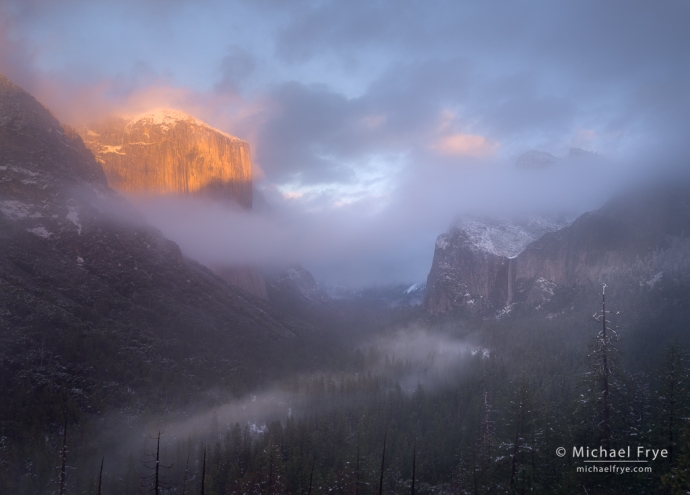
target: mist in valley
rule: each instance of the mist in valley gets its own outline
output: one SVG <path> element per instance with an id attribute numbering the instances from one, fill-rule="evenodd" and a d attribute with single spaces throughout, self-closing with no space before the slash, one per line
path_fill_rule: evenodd
<path id="1" fill-rule="evenodd" d="M 156 448 L 157 438 L 160 433 L 161 464 L 170 465 L 167 475 L 175 488 L 180 491 L 184 470 L 189 468 L 185 460 L 189 455 L 192 460 L 192 471 L 198 479 L 200 454 L 204 449 L 211 450 L 237 427 L 255 440 L 267 435 L 272 424 L 282 424 L 370 406 L 389 393 L 400 393 L 409 398 L 423 390 L 431 394 L 450 389 L 467 372 L 470 360 L 487 360 L 491 350 L 470 343 L 473 339 L 466 330 L 461 335 L 415 326 L 385 329 L 338 350 L 348 355 L 346 368 L 332 367 L 306 374 L 302 373 L 282 377 L 270 385 L 259 388 L 240 397 L 230 398 L 223 391 L 211 389 L 203 393 L 203 400 L 186 405 L 184 409 L 168 410 L 164 413 L 140 415 L 130 411 L 106 414 L 90 425 L 86 446 L 75 450 L 80 471 L 97 469 L 98 455 L 105 459 L 105 480 L 109 487 L 122 486 L 122 480 L 128 478 L 146 478 L 151 472 L 145 465 Z"/>

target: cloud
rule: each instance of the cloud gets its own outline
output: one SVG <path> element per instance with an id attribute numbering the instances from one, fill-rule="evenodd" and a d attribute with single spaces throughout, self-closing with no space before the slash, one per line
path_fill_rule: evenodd
<path id="1" fill-rule="evenodd" d="M 237 45 L 233 45 L 228 48 L 228 54 L 222 59 L 220 71 L 221 73 L 221 80 L 215 86 L 216 91 L 222 92 L 237 93 L 241 84 L 250 76 L 255 69 L 256 65 L 256 61 L 249 51 Z"/>
<path id="2" fill-rule="evenodd" d="M 439 139 L 431 148 L 443 155 L 483 157 L 492 155 L 499 146 L 499 143 L 491 141 L 482 136 L 455 133 Z"/>

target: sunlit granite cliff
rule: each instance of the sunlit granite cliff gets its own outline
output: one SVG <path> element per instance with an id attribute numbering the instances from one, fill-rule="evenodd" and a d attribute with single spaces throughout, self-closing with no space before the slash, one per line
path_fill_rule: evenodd
<path id="1" fill-rule="evenodd" d="M 193 117 L 177 110 L 159 109 L 141 115 L 129 121 L 117 118 L 113 118 L 80 131 L 83 140 L 103 167 L 110 186 L 121 192 L 139 192 L 173 194 L 202 194 L 218 199 L 230 199 L 249 209 L 252 205 L 252 170 L 249 146 L 245 141 L 216 129 Z"/>
<path id="2" fill-rule="evenodd" d="M 80 130 L 82 138 L 102 166 L 111 187 L 120 192 L 134 193 L 182 195 L 197 194 L 225 202 L 236 203 L 247 209 L 251 209 L 253 204 L 252 169 L 249 146 L 247 142 L 216 129 L 189 115 L 173 109 L 157 109 L 143 114 L 131 120 L 112 118 Z M 228 282 L 262 299 L 268 299 L 262 274 L 258 267 L 223 265 L 213 267 L 214 271 Z"/>

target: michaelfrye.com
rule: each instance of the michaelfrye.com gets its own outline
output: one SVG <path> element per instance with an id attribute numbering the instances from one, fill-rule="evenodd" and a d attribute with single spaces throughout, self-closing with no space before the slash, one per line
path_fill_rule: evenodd
<path id="1" fill-rule="evenodd" d="M 583 461 L 583 465 L 576 467 L 578 473 L 652 473 L 651 462 L 661 459 L 667 459 L 669 455 L 668 450 L 637 445 L 614 448 L 583 446 L 573 446 L 570 451 L 571 459 Z M 564 447 L 557 447 L 556 451 L 557 457 L 566 457 L 569 451 Z"/>

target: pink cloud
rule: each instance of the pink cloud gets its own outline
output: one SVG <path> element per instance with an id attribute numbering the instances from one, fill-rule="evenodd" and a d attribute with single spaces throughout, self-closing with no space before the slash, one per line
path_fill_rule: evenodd
<path id="1" fill-rule="evenodd" d="M 499 143 L 482 136 L 459 133 L 454 133 L 439 139 L 432 145 L 432 149 L 438 153 L 443 155 L 458 156 L 485 157 L 493 155 L 500 145 Z"/>

